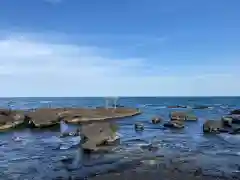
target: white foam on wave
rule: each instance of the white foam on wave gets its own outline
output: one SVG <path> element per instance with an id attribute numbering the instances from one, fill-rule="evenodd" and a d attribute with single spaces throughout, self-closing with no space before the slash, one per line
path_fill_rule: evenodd
<path id="1" fill-rule="evenodd" d="M 38 103 L 43 104 L 47 104 L 53 102 L 51 101 L 41 101 Z"/>

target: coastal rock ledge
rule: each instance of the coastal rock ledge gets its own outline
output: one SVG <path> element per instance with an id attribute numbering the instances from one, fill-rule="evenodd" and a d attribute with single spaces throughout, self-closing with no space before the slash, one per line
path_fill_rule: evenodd
<path id="1" fill-rule="evenodd" d="M 22 110 L 16 110 L 0 109 L 0 131 L 4 131 L 7 130 L 21 127 L 26 128 L 48 128 L 59 124 L 61 120 L 67 123 L 74 123 L 78 124 L 90 122 L 95 121 L 101 121 L 129 117 L 141 114 L 141 112 L 139 109 L 123 107 L 111 108 L 97 107 L 99 108 L 42 108 L 31 110 L 26 111 Z"/>

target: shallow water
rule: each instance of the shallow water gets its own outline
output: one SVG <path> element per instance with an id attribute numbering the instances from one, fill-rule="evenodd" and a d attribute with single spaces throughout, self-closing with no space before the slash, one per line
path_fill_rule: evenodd
<path id="1" fill-rule="evenodd" d="M 155 98 L 122 98 L 118 101 L 121 105 L 140 108 L 143 112 L 143 115 L 110 122 L 117 124 L 119 128 L 118 132 L 121 137 L 121 144 L 115 148 L 112 153 L 104 154 L 96 154 L 92 156 L 82 156 L 79 146 L 80 139 L 79 137 L 59 139 L 60 131 L 73 130 L 76 126 L 67 127 L 63 125 L 61 129 L 40 131 L 30 131 L 28 129 L 0 134 L 0 179 L 53 179 L 59 177 L 83 177 L 115 170 L 127 168 L 137 162 L 135 160 L 148 157 L 155 157 L 163 155 L 167 157 L 177 157 L 196 158 L 198 165 L 225 171 L 230 173 L 238 171 L 240 163 L 240 136 L 223 134 L 219 135 L 203 135 L 201 126 L 206 119 L 214 119 L 219 118 L 233 109 L 240 107 L 240 98 Z M 104 99 L 100 98 L 10 98 L 6 99 L 0 99 L 0 107 L 8 107 L 10 100 L 12 108 L 19 109 L 25 109 L 41 107 L 91 107 L 104 105 Z M 171 130 L 163 128 L 162 125 L 153 125 L 150 120 L 154 116 L 161 116 L 167 121 L 169 117 L 169 112 L 175 110 L 166 108 L 169 105 L 184 105 L 188 106 L 201 105 L 208 105 L 212 108 L 201 110 L 194 110 L 198 117 L 200 118 L 198 122 L 187 122 L 184 130 Z M 142 122 L 146 129 L 142 132 L 136 132 L 133 127 L 134 122 Z M 159 149 L 151 152 L 141 147 L 151 144 L 155 145 Z"/>

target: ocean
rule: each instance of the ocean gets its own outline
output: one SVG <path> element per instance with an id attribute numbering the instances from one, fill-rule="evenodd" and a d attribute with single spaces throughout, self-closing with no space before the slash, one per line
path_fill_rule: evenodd
<path id="1" fill-rule="evenodd" d="M 138 159 L 150 157 L 187 157 L 196 158 L 198 165 L 213 171 L 222 171 L 229 173 L 238 171 L 240 166 L 240 135 L 234 135 L 225 134 L 217 135 L 204 135 L 202 132 L 202 125 L 206 119 L 217 119 L 235 109 L 240 108 L 240 97 L 121 97 L 117 102 L 123 106 L 140 108 L 143 113 L 134 117 L 110 121 L 118 126 L 118 132 L 121 138 L 121 142 L 111 153 L 105 154 L 95 154 L 91 156 L 83 156 L 79 145 L 80 137 L 59 138 L 61 129 L 67 129 L 72 130 L 78 127 L 75 125 L 67 126 L 63 124 L 60 129 L 38 130 L 22 129 L 24 130 L 11 131 L 4 133 L 0 132 L 0 179 L 7 180 L 13 180 L 17 179 L 21 180 L 60 179 L 66 179 L 71 176 L 81 178 L 109 172 L 130 167 Z M 89 107 L 104 106 L 105 102 L 104 98 L 95 98 L 0 98 L 0 108 L 25 109 L 44 107 Z M 191 107 L 198 105 L 206 105 L 210 107 L 209 109 L 197 109 L 192 111 L 199 117 L 199 122 L 187 122 L 185 128 L 180 130 L 172 130 L 164 128 L 161 124 L 152 124 L 151 119 L 155 116 L 161 116 L 165 121 L 169 121 L 169 112 L 175 110 L 166 107 L 172 105 L 182 105 Z M 142 122 L 145 127 L 144 132 L 135 132 L 134 125 L 135 122 Z M 150 144 L 157 146 L 159 150 L 152 152 L 146 151 L 142 147 Z M 18 136 L 18 139 L 13 139 Z"/>

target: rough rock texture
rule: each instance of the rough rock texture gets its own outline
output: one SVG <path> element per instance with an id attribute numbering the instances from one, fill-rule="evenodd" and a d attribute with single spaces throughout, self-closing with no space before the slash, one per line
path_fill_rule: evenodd
<path id="1" fill-rule="evenodd" d="M 181 112 L 175 111 L 177 112 L 171 112 L 170 115 L 170 119 L 173 121 L 185 121 L 186 119 L 186 112 Z"/>
<path id="2" fill-rule="evenodd" d="M 106 147 L 113 144 L 120 138 L 115 134 L 117 133 L 113 131 L 111 127 L 111 124 L 107 122 L 103 122 L 99 123 L 91 123 L 93 124 L 82 125 L 81 130 L 81 138 L 83 139 L 82 148 L 85 152 L 93 152 L 100 151 L 104 150 L 104 151 L 108 150 L 108 147 Z"/>
<path id="3" fill-rule="evenodd" d="M 223 131 L 224 125 L 223 121 L 217 120 L 207 120 L 203 125 L 203 132 L 208 133 L 217 133 L 221 132 L 222 129 Z"/>
<path id="4" fill-rule="evenodd" d="M 95 121 L 111 119 L 116 118 L 120 118 L 137 115 L 141 113 L 138 109 L 133 109 L 122 107 L 120 108 L 115 108 L 117 109 L 111 108 L 107 109 L 103 108 L 89 109 L 67 109 L 59 114 L 61 118 L 67 122 L 72 123 L 87 122 L 90 120 Z"/>
<path id="5" fill-rule="evenodd" d="M 20 125 L 24 125 L 25 127 L 32 128 L 46 128 L 55 126 L 59 124 L 61 120 L 70 123 L 82 123 L 92 121 L 97 121 L 108 120 L 118 118 L 122 118 L 137 115 L 141 113 L 138 109 L 129 108 L 123 107 L 116 108 L 111 108 L 107 109 L 103 108 L 93 108 L 89 109 L 85 108 L 43 108 L 32 110 L 26 111 L 17 110 L 19 111 L 13 111 L 6 109 L 0 109 L 0 130 L 4 130 L 14 128 Z"/>
<path id="6" fill-rule="evenodd" d="M 25 122 L 25 116 L 21 113 L 16 111 L 4 110 L 0 110 L 0 130 L 6 130 L 14 128 L 17 128 L 23 126 Z"/>
<path id="7" fill-rule="evenodd" d="M 189 111 L 185 112 L 179 111 L 180 112 L 176 111 L 173 111 L 175 112 L 171 112 L 170 115 L 170 119 L 173 121 L 194 121 L 198 120 L 197 116 L 191 112 L 187 112 Z"/>
<path id="8" fill-rule="evenodd" d="M 53 126 L 58 124 L 59 122 L 59 118 L 58 114 L 60 110 L 56 109 L 37 109 L 36 111 L 32 112 L 28 112 L 26 115 L 28 121 L 28 125 L 31 127 L 36 128 L 45 128 Z"/>

